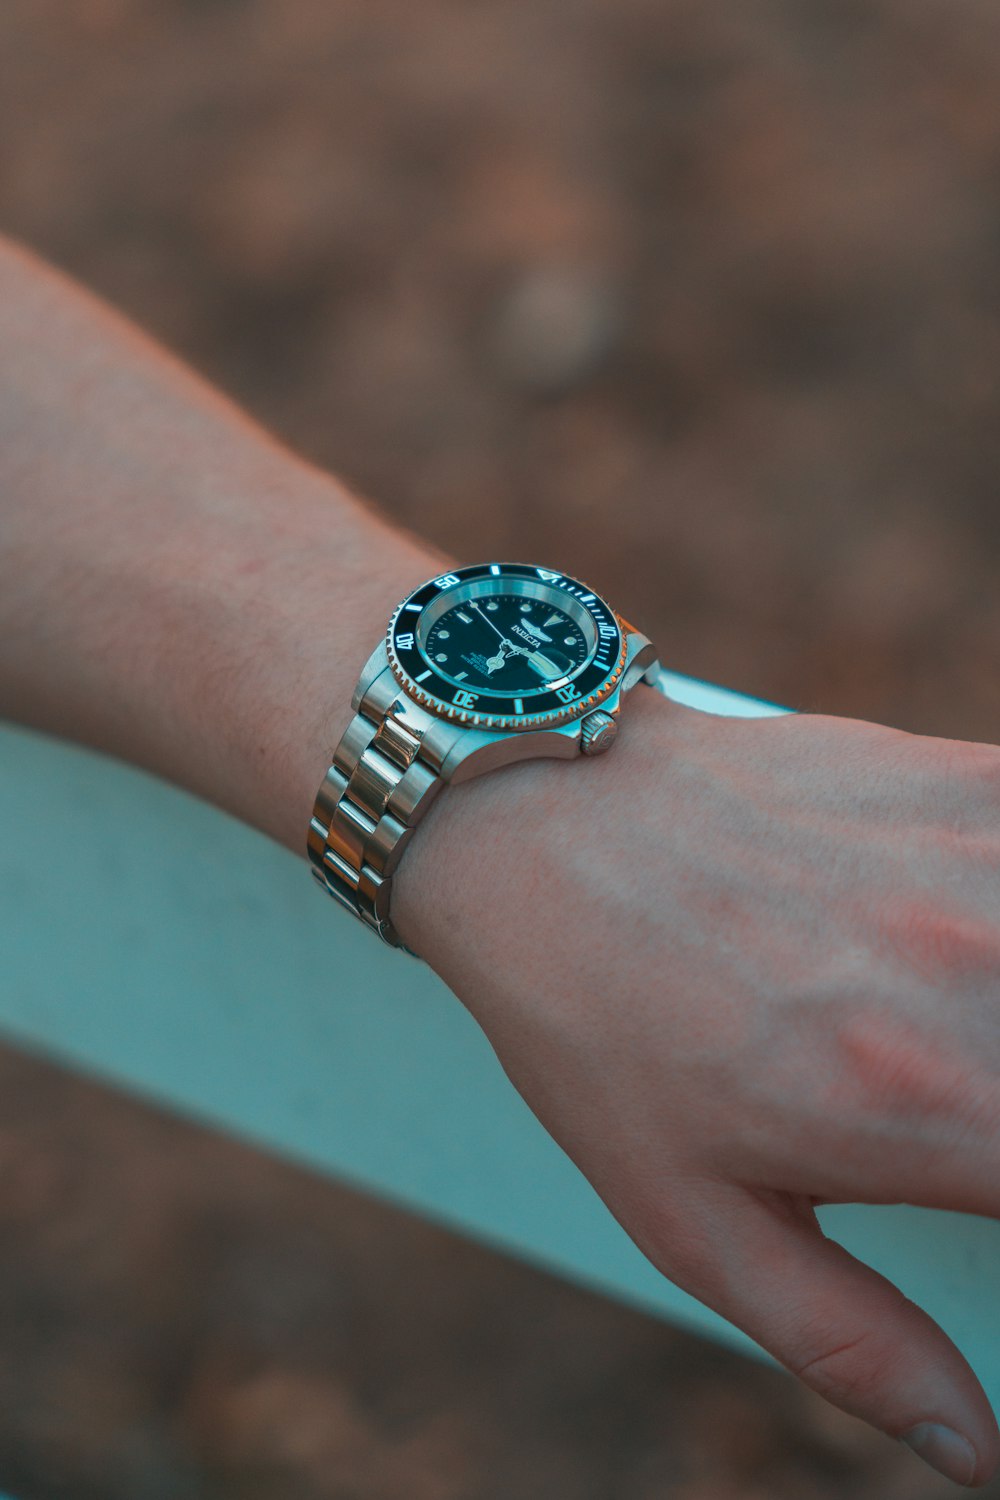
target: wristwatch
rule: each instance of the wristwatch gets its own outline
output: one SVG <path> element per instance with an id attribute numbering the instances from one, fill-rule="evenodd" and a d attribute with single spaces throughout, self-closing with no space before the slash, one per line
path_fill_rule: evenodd
<path id="1" fill-rule="evenodd" d="M 554 569 L 528 564 L 496 562 L 467 566 L 426 581 L 397 605 L 385 634 L 364 667 L 351 699 L 355 715 L 337 746 L 315 801 L 307 837 L 311 872 L 326 891 L 389 944 L 419 958 L 395 933 L 389 910 L 393 876 L 404 850 L 435 796 L 447 782 L 459 782 L 526 758 L 598 755 L 613 746 L 623 698 L 640 679 L 655 687 L 661 669 L 653 644 L 584 583 Z"/>

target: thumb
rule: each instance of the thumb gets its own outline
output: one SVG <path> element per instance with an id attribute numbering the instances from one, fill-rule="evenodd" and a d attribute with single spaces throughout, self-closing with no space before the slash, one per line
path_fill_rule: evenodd
<path id="1" fill-rule="evenodd" d="M 1000 1465 L 1000 1432 L 988 1399 L 966 1359 L 936 1322 L 887 1279 L 824 1235 L 808 1198 L 729 1185 L 716 1204 L 715 1244 L 739 1246 L 739 1262 L 731 1255 L 702 1271 L 696 1295 L 746 1333 L 803 1382 L 839 1408 L 866 1421 L 893 1438 L 905 1439 L 928 1463 L 960 1484 L 983 1485 Z"/>

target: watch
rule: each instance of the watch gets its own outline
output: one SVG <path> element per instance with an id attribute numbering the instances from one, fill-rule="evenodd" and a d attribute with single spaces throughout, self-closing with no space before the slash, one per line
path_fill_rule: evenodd
<path id="1" fill-rule="evenodd" d="M 661 669 L 653 644 L 584 583 L 555 569 L 529 564 L 495 562 L 466 566 L 427 581 L 401 601 L 361 674 L 351 700 L 355 715 L 339 742 L 316 798 L 307 836 L 311 872 L 327 892 L 390 945 L 419 958 L 395 933 L 389 910 L 393 876 L 406 846 L 440 788 L 524 759 L 599 754 L 613 746 L 623 698 L 640 679 L 655 687 Z"/>

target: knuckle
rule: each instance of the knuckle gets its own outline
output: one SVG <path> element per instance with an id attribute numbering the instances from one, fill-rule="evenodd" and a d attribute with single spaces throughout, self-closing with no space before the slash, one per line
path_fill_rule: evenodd
<path id="1" fill-rule="evenodd" d="M 719 1231 L 696 1193 L 678 1180 L 659 1180 L 638 1185 L 633 1183 L 622 1192 L 604 1195 L 606 1203 L 640 1250 L 660 1272 L 676 1285 L 701 1300 L 713 1303 L 719 1292 Z"/>
<path id="2" fill-rule="evenodd" d="M 820 1394 L 841 1404 L 869 1402 L 888 1387 L 892 1387 L 902 1375 L 900 1348 L 878 1328 L 868 1328 L 845 1340 L 841 1329 L 818 1334 L 813 1330 L 800 1340 L 798 1348 L 786 1366 L 802 1381 Z"/>
<path id="3" fill-rule="evenodd" d="M 839 1031 L 838 1048 L 842 1078 L 848 1079 L 849 1104 L 859 1106 L 865 1118 L 934 1133 L 939 1140 L 943 1129 L 947 1138 L 969 1134 L 988 1139 L 996 1130 L 999 1117 L 994 1073 L 985 1058 L 964 1051 L 955 1039 L 944 1034 L 941 1028 L 877 1010 L 866 1010 L 849 1017 Z"/>
<path id="4" fill-rule="evenodd" d="M 895 957 L 935 987 L 983 976 L 996 977 L 1000 972 L 1000 926 L 964 913 L 942 907 L 940 900 L 929 897 L 924 900 L 909 899 L 904 902 L 887 902 L 881 913 L 880 925 L 883 941 Z"/>

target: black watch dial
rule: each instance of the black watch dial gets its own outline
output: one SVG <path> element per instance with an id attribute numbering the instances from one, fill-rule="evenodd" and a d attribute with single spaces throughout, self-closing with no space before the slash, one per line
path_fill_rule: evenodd
<path id="1" fill-rule="evenodd" d="M 583 625 L 569 615 L 561 599 L 551 597 L 554 591 L 540 589 L 534 597 L 511 593 L 475 595 L 443 612 L 425 632 L 418 632 L 418 643 L 427 661 L 457 686 L 526 698 L 566 685 L 593 653 L 597 636 L 589 620 Z"/>
<path id="2" fill-rule="evenodd" d="M 468 723 L 515 729 L 572 717 L 610 691 L 622 669 L 623 639 L 618 619 L 608 605 L 582 583 L 557 572 L 530 564 L 476 564 L 426 583 L 399 606 L 388 631 L 390 665 L 412 695 L 438 712 Z"/>

